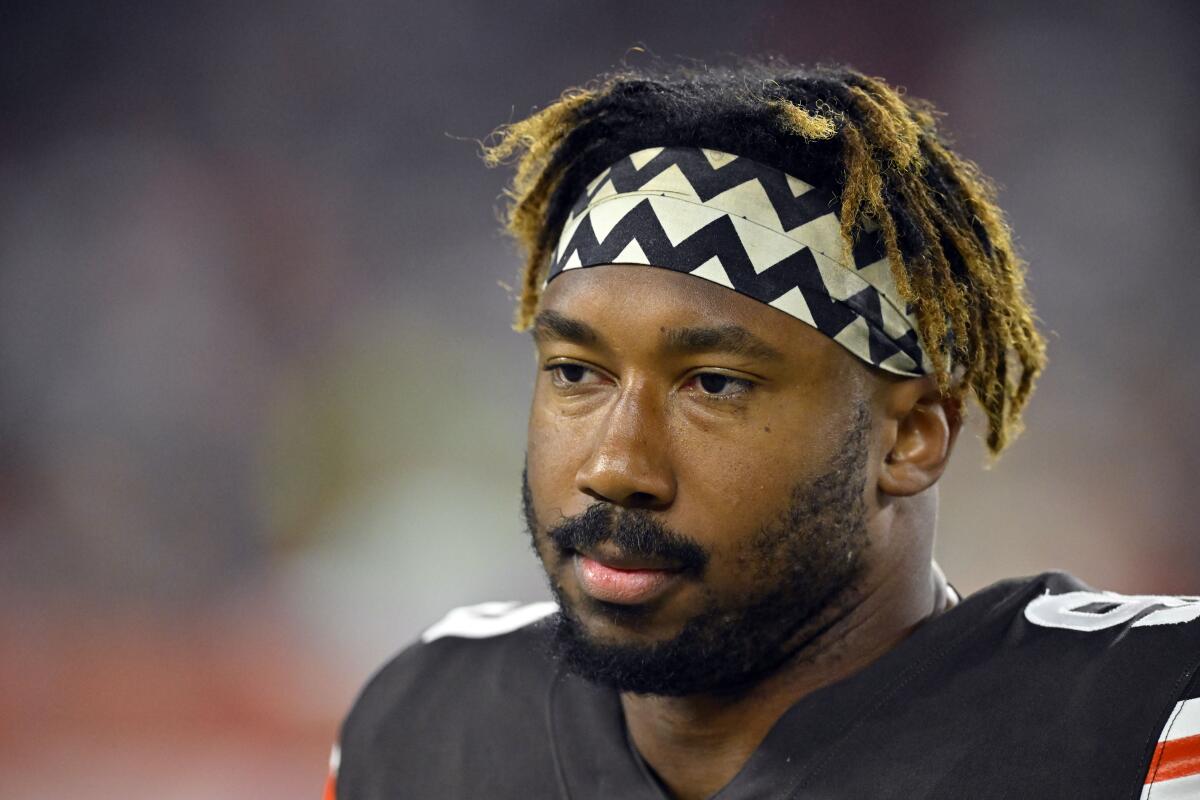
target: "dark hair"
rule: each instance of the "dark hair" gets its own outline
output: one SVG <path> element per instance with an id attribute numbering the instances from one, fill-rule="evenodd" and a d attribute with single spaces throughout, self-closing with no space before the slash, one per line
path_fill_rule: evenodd
<path id="1" fill-rule="evenodd" d="M 960 403 L 971 389 L 988 417 L 987 445 L 997 455 L 1020 429 L 1020 415 L 1045 361 L 1044 347 L 1024 285 L 1024 265 L 1017 255 L 990 183 L 973 164 L 953 152 L 938 131 L 933 107 L 847 67 L 799 68 L 768 62 L 731 68 L 668 71 L 658 74 L 625 70 L 563 94 L 559 100 L 525 119 L 499 128 L 484 147 L 484 159 L 491 166 L 515 160 L 517 170 L 507 191 L 506 227 L 526 253 L 515 327 L 527 329 L 535 312 L 552 249 L 571 206 L 592 178 L 625 155 L 648 147 L 698 145 L 760 161 L 839 193 L 842 234 L 848 248 L 862 226 L 879 227 L 899 292 L 913 307 L 943 395 Z"/>

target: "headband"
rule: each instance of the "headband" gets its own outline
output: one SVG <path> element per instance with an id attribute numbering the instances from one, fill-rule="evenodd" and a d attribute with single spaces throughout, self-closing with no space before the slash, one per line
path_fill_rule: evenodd
<path id="1" fill-rule="evenodd" d="M 851 265 L 846 265 L 835 194 L 751 159 L 705 148 L 659 147 L 633 152 L 603 171 L 588 186 L 570 212 L 554 252 L 547 283 L 566 270 L 612 264 L 642 264 L 690 274 L 724 286 L 787 313 L 832 338 L 862 360 L 891 373 L 913 376 L 931 372 L 930 362 L 921 345 L 911 307 L 899 296 L 878 230 L 862 231 L 853 245 Z"/>

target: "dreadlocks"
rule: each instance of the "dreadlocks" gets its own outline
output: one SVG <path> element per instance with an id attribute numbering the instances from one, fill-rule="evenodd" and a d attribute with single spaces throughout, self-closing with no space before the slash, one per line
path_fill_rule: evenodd
<path id="1" fill-rule="evenodd" d="M 688 146 L 722 150 L 763 162 L 839 193 L 841 232 L 847 249 L 863 227 L 879 228 L 898 291 L 915 309 L 920 335 L 932 362 L 940 391 L 960 407 L 971 389 L 988 417 L 987 446 L 996 456 L 1020 430 L 1021 412 L 1045 363 L 1044 348 L 1024 286 L 1024 265 L 1016 254 L 992 186 L 975 165 L 951 151 L 937 129 L 932 106 L 907 97 L 880 80 L 843 67 L 779 68 L 768 64 L 699 72 L 684 71 L 655 75 L 622 71 L 586 88 L 568 91 L 556 102 L 527 118 L 499 128 L 483 151 L 488 166 L 515 160 L 517 169 L 507 192 L 506 228 L 526 253 L 515 327 L 526 330 L 533 319 L 553 247 L 573 202 L 597 173 L 624 156 L 647 147 Z"/>

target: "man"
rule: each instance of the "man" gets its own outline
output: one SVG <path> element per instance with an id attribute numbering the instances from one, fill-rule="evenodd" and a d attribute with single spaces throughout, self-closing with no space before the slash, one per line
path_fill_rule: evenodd
<path id="1" fill-rule="evenodd" d="M 491 603 L 452 612 L 370 681 L 345 723 L 329 794 L 344 800 L 399 798 L 1057 798 L 1200 797 L 1200 687 L 1192 681 L 1200 654 L 1200 600 L 1097 593 L 1062 573 L 1008 581 L 961 600 L 932 561 L 937 489 L 972 393 L 987 416 L 989 449 L 997 455 L 1015 433 L 1045 356 L 1007 229 L 984 178 L 939 139 L 931 109 L 849 69 L 749 69 L 608 78 L 502 130 L 485 155 L 491 164 L 517 157 L 508 227 L 528 252 L 517 322 L 532 332 L 538 355 L 523 494 L 529 530 L 557 603 Z"/>

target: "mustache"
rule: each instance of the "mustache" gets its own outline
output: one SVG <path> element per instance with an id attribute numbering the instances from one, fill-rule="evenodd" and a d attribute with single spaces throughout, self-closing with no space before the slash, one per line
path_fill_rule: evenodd
<path id="1" fill-rule="evenodd" d="M 619 510 L 607 503 L 596 503 L 577 515 L 568 518 L 547 530 L 547 536 L 564 558 L 576 552 L 589 550 L 602 543 L 612 544 L 628 555 L 651 558 L 676 565 L 683 572 L 698 575 L 703 572 L 709 560 L 709 554 L 703 547 L 691 539 L 670 529 L 644 510 Z"/>

